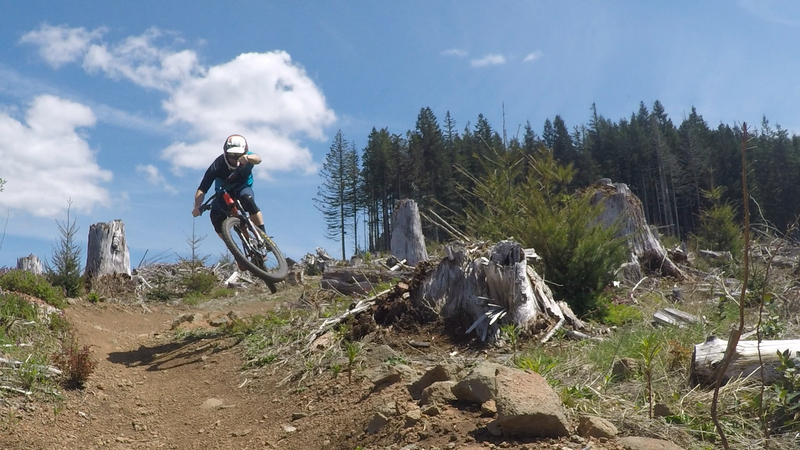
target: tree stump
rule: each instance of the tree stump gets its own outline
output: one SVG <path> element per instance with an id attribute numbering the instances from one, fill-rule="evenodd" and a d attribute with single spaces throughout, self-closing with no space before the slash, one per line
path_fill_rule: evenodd
<path id="1" fill-rule="evenodd" d="M 407 265 L 414 266 L 421 261 L 429 260 L 425 244 L 418 207 L 415 201 L 410 199 L 403 199 L 396 202 L 392 218 L 391 253 L 400 260 L 405 260 Z"/>
<path id="2" fill-rule="evenodd" d="M 518 243 L 511 241 L 501 241 L 492 248 L 486 257 L 472 258 L 466 248 L 458 243 L 447 244 L 447 256 L 422 284 L 414 299 L 417 309 L 438 311 L 442 317 L 464 327 L 467 333 L 474 331 L 481 340 L 495 340 L 502 324 L 513 323 L 523 331 L 530 331 L 543 324 L 547 329 L 541 341 L 546 341 L 565 321 L 564 315 L 552 296 L 550 289 L 532 267 L 527 266 L 524 249 Z"/>
<path id="3" fill-rule="evenodd" d="M 592 201 L 592 205 L 602 203 L 604 208 L 599 218 L 601 222 L 609 226 L 621 222 L 621 227 L 616 237 L 623 237 L 627 240 L 630 254 L 630 258 L 625 268 L 624 276 L 627 280 L 636 283 L 642 276 L 642 266 L 653 272 L 661 273 L 681 280 L 685 277 L 682 271 L 669 257 L 660 240 L 653 233 L 647 224 L 641 202 L 624 183 L 613 183 L 608 179 L 601 179 L 593 188 L 595 192 Z"/>
<path id="4" fill-rule="evenodd" d="M 98 223 L 91 225 L 88 238 L 87 260 L 84 275 L 88 278 L 98 278 L 106 275 L 123 274 L 131 275 L 129 252 L 126 241 L 123 222 L 119 219 L 106 223 Z"/>
<path id="5" fill-rule="evenodd" d="M 17 269 L 27 271 L 37 275 L 42 275 L 43 271 L 43 266 L 41 261 L 38 257 L 31 253 L 29 256 L 23 257 L 17 259 Z"/>

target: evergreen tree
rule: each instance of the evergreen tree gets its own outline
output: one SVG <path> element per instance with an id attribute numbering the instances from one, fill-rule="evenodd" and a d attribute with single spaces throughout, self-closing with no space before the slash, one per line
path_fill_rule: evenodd
<path id="1" fill-rule="evenodd" d="M 352 192 L 358 185 L 357 171 L 352 171 L 353 161 L 358 159 L 354 157 L 355 151 L 343 137 L 340 129 L 335 136 L 320 173 L 323 182 L 318 189 L 317 197 L 313 199 L 319 209 L 323 214 L 326 224 L 326 237 L 332 240 L 341 242 L 342 260 L 346 259 L 346 237 L 349 221 L 356 209 L 353 205 L 355 198 Z"/>
<path id="2" fill-rule="evenodd" d="M 66 297 L 78 297 L 83 291 L 83 281 L 80 270 L 81 260 L 81 249 L 76 243 L 78 229 L 75 218 L 70 221 L 70 214 L 72 201 L 68 200 L 67 218 L 65 222 L 56 221 L 60 235 L 58 245 L 53 247 L 50 263 L 45 262 L 45 276 L 52 285 L 63 288 Z"/>

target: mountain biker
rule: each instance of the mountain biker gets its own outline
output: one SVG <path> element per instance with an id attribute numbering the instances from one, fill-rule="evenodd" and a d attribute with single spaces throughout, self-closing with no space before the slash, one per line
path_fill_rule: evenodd
<path id="1" fill-rule="evenodd" d="M 223 146 L 223 154 L 216 158 L 207 169 L 195 195 L 194 208 L 191 214 L 195 217 L 201 215 L 200 207 L 212 183 L 214 183 L 216 193 L 226 188 L 230 195 L 240 200 L 245 210 L 249 213 L 252 220 L 261 230 L 265 230 L 263 216 L 254 199 L 252 170 L 254 165 L 262 163 L 262 158 L 258 155 L 249 151 L 246 139 L 242 135 L 234 134 L 227 138 Z M 227 208 L 221 195 L 213 201 L 210 216 L 211 221 L 217 234 L 221 234 L 222 223 L 227 216 Z"/>

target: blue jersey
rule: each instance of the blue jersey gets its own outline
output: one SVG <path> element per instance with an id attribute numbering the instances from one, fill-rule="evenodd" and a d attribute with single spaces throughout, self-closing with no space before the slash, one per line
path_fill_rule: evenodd
<path id="1" fill-rule="evenodd" d="M 224 155 L 221 155 L 214 160 L 207 170 L 198 188 L 201 191 L 205 193 L 210 189 L 212 183 L 214 183 L 216 192 L 226 189 L 237 192 L 246 187 L 253 186 L 253 178 L 252 171 L 254 166 L 251 162 L 241 168 L 237 168 L 239 172 L 235 179 L 228 181 L 228 179 L 235 170 L 230 169 L 225 161 Z M 253 154 L 249 152 L 246 154 Z"/>

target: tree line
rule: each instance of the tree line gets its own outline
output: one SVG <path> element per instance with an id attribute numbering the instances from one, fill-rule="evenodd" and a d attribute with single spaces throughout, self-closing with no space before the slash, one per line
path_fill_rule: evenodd
<path id="1" fill-rule="evenodd" d="M 736 212 L 741 203 L 742 167 L 741 151 L 743 132 L 740 124 L 719 124 L 713 129 L 693 107 L 677 127 L 658 100 L 649 108 L 641 101 L 638 111 L 616 121 L 603 117 L 592 103 L 588 123 L 569 127 L 560 115 L 545 121 L 539 135 L 528 121 L 511 136 L 507 136 L 505 125 L 496 130 L 481 113 L 474 124 L 468 122 L 461 130 L 448 111 L 441 124 L 429 107 L 422 108 L 417 117 L 415 128 L 400 134 L 392 133 L 386 128 L 371 130 L 365 147 L 360 150 L 339 131 L 334 139 L 321 172 L 323 181 L 314 200 L 326 219 L 328 237 L 342 243 L 342 258 L 346 258 L 346 243 L 352 244 L 353 252 L 381 252 L 389 249 L 393 203 L 401 198 L 413 198 L 419 205 L 420 211 L 456 227 L 465 220 L 464 211 L 469 211 L 473 201 L 466 193 L 473 192 L 492 166 L 486 162 L 499 157 L 527 157 L 546 149 L 560 165 L 572 167 L 577 171 L 568 188 L 581 189 L 604 177 L 627 184 L 641 201 L 648 223 L 658 226 L 661 233 L 683 240 L 701 227 L 702 212 L 715 205 L 731 205 Z M 800 211 L 800 138 L 777 125 L 773 127 L 764 116 L 759 129 L 748 126 L 747 175 L 748 188 L 762 220 L 782 231 L 795 221 Z M 422 221 L 426 239 L 434 241 L 446 241 L 450 236 L 431 221 Z"/>

